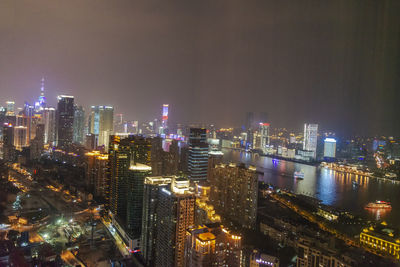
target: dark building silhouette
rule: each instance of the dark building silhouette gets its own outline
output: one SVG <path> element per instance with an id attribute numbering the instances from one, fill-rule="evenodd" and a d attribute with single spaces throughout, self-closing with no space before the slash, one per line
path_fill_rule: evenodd
<path id="1" fill-rule="evenodd" d="M 74 116 L 74 97 L 70 96 L 60 95 L 58 96 L 57 113 L 57 146 L 63 149 L 67 149 L 72 144 L 73 140 L 73 136 L 74 130 L 73 132 Z"/>

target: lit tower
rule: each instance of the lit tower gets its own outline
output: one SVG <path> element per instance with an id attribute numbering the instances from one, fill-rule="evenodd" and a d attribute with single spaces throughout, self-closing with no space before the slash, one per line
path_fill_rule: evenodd
<path id="1" fill-rule="evenodd" d="M 38 112 L 43 110 L 46 106 L 46 97 L 44 95 L 44 81 L 45 81 L 44 77 L 42 77 L 41 82 L 41 90 L 39 98 L 37 102 L 35 102 L 35 111 Z"/>
<path id="2" fill-rule="evenodd" d="M 316 157 L 317 146 L 318 128 L 318 124 L 307 124 L 307 122 L 304 126 L 304 133 L 303 150 L 311 151 L 315 154 L 313 154 L 314 160 Z"/>
<path id="3" fill-rule="evenodd" d="M 163 104 L 162 115 L 162 122 L 160 134 L 166 134 L 166 130 L 168 127 L 168 114 L 169 104 Z"/>

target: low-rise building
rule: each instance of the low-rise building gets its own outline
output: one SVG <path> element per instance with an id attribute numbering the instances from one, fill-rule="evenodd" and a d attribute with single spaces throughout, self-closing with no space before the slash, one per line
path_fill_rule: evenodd
<path id="1" fill-rule="evenodd" d="M 360 243 L 367 248 L 371 249 L 379 254 L 385 255 L 389 255 L 399 260 L 400 242 L 400 236 L 398 231 L 389 227 L 385 221 L 381 222 L 383 223 L 368 227 L 363 229 L 363 231 L 360 235 Z"/>

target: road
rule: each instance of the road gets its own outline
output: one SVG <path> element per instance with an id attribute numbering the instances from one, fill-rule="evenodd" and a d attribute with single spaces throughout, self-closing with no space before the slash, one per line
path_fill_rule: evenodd
<path id="1" fill-rule="evenodd" d="M 116 246 L 117 246 L 121 254 L 125 257 L 129 257 L 130 255 L 129 251 L 122 239 L 118 233 L 113 227 L 111 223 L 104 220 L 104 218 L 100 218 L 102 222 L 114 238 Z"/>
<path id="2" fill-rule="evenodd" d="M 61 256 L 62 260 L 70 266 L 74 266 L 81 265 L 82 267 L 87 265 L 85 265 L 75 257 L 71 251 L 67 250 L 66 250 L 62 252 Z"/>

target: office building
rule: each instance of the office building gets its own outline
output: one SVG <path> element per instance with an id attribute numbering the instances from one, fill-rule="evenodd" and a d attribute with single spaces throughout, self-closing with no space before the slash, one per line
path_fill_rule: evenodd
<path id="1" fill-rule="evenodd" d="M 188 166 L 189 180 L 196 181 L 203 180 L 207 179 L 208 159 L 208 147 L 206 129 L 204 128 L 190 128 L 189 144 L 188 157 Z"/>
<path id="2" fill-rule="evenodd" d="M 131 167 L 140 164 L 150 166 L 151 162 L 151 144 L 149 139 L 146 139 L 140 136 L 132 136 L 122 139 L 119 136 L 113 135 L 110 138 L 108 155 L 109 153 L 109 169 L 108 169 L 110 180 L 110 192 L 109 196 L 110 200 L 110 204 L 109 209 L 120 222 L 123 226 L 127 226 L 127 218 L 128 202 L 129 186 L 133 186 L 132 181 L 133 173 Z M 136 175 L 142 175 L 140 173 Z"/>
<path id="3" fill-rule="evenodd" d="M 56 130 L 56 112 L 55 108 L 47 107 L 43 109 L 42 114 L 42 123 L 44 123 L 44 143 L 53 146 L 55 142 Z"/>
<path id="4" fill-rule="evenodd" d="M 308 123 L 304 124 L 304 131 L 303 150 L 310 151 L 312 151 L 314 156 L 313 157 L 315 160 L 316 156 L 317 148 L 318 128 L 318 124 L 306 124 Z"/>
<path id="5" fill-rule="evenodd" d="M 167 104 L 163 104 L 162 113 L 162 118 L 160 130 L 159 134 L 168 134 L 168 123 L 169 105 Z"/>
<path id="6" fill-rule="evenodd" d="M 155 253 L 155 266 L 178 266 L 180 267 L 185 265 L 185 252 L 186 230 L 194 224 L 195 206 L 195 195 L 190 189 L 189 184 L 189 180 L 182 178 L 177 178 L 172 180 L 170 189 L 163 188 L 159 191 L 159 195 L 157 211 L 157 231 Z"/>
<path id="7" fill-rule="evenodd" d="M 3 127 L 4 124 L 7 123 L 6 116 L 6 110 L 5 108 L 0 106 L 0 141 L 2 137 Z"/>
<path id="8" fill-rule="evenodd" d="M 244 164 L 237 164 L 232 163 L 228 165 L 220 164 L 212 169 L 212 174 L 209 181 L 211 190 L 210 195 L 210 202 L 214 207 L 216 211 L 222 218 L 222 222 L 233 225 L 240 225 L 241 227 L 254 229 L 256 225 L 257 205 L 258 183 L 258 176 L 256 172 L 256 168 L 252 166 L 246 168 Z"/>
<path id="9" fill-rule="evenodd" d="M 92 151 L 85 154 L 86 164 L 86 172 L 85 183 L 89 191 L 93 192 L 94 196 L 103 198 L 107 201 L 110 188 L 109 179 L 107 175 L 108 163 L 108 154 L 104 154 L 97 151 Z"/>
<path id="10" fill-rule="evenodd" d="M 74 108 L 74 113 L 73 132 L 73 142 L 77 144 L 84 144 L 84 140 L 85 118 L 85 112 L 82 106 L 79 106 L 75 105 Z"/>
<path id="11" fill-rule="evenodd" d="M 23 126 L 18 126 L 14 127 L 14 145 L 16 150 L 22 151 L 23 148 L 28 146 L 27 129 L 27 127 Z"/>
<path id="12" fill-rule="evenodd" d="M 250 130 L 253 129 L 255 122 L 255 116 L 254 112 L 248 112 L 246 113 L 246 117 L 245 126 L 246 130 Z"/>
<path id="13" fill-rule="evenodd" d="M 141 249 L 144 260 L 147 266 L 154 266 L 155 255 L 155 251 L 157 232 L 157 224 L 158 216 L 157 212 L 159 203 L 159 198 L 160 190 L 164 189 L 169 190 L 171 182 L 174 177 L 166 176 L 155 176 L 153 177 L 146 177 L 144 183 L 143 203 L 142 220 Z"/>
<path id="14" fill-rule="evenodd" d="M 113 128 L 114 108 L 110 106 L 92 106 L 91 111 L 89 123 L 89 133 L 94 134 L 98 137 L 97 142 L 97 146 L 106 148 L 107 150 L 108 146 L 109 136 L 113 134 Z"/>
<path id="15" fill-rule="evenodd" d="M 56 132 L 57 136 L 56 138 L 57 142 L 57 146 L 65 150 L 73 143 L 73 134 L 74 112 L 74 96 L 58 95 L 57 114 L 57 119 L 56 124 L 57 122 Z"/>
<path id="16" fill-rule="evenodd" d="M 335 158 L 336 156 L 336 140 L 333 138 L 325 138 L 324 143 L 324 158 Z"/>
<path id="17" fill-rule="evenodd" d="M 135 250 L 139 249 L 140 243 L 140 238 L 142 231 L 142 219 L 143 205 L 144 183 L 145 178 L 151 175 L 151 167 L 147 165 L 139 163 L 135 163 L 130 165 L 129 169 L 129 173 L 127 189 L 127 229 L 128 234 L 133 243 L 133 249 Z"/>
<path id="18" fill-rule="evenodd" d="M 189 267 L 216 266 L 224 266 L 237 267 L 241 266 L 241 252 L 242 248 L 241 241 L 241 236 L 233 234 L 219 223 L 210 224 L 189 228 L 186 235 L 185 254 L 186 266 Z"/>
<path id="19" fill-rule="evenodd" d="M 270 124 L 268 123 L 261 122 L 260 124 L 259 122 L 259 126 L 260 144 L 260 148 L 264 153 L 266 150 L 266 146 L 270 144 L 270 133 L 269 135 Z"/>
<path id="20" fill-rule="evenodd" d="M 13 101 L 7 101 L 6 104 L 6 116 L 13 116 L 17 115 L 15 113 L 15 102 Z"/>

